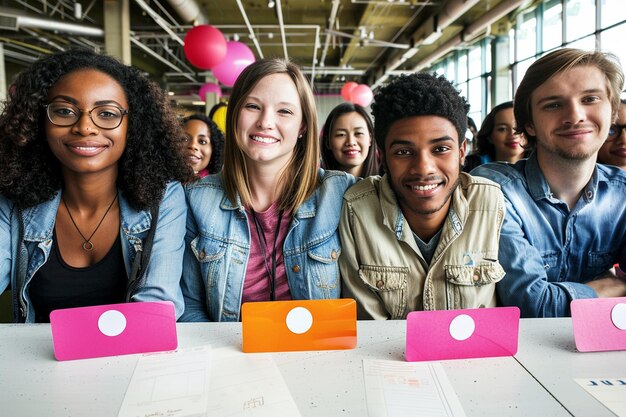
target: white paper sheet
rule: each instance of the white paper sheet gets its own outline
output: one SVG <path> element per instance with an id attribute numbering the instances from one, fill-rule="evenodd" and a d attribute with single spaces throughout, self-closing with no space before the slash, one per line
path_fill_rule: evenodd
<path id="1" fill-rule="evenodd" d="M 209 395 L 209 383 L 211 367 L 211 350 L 209 345 L 195 348 L 181 349 L 171 352 L 163 352 L 141 355 L 136 366 L 119 413 L 117 417 L 198 417 L 206 415 Z"/>
<path id="2" fill-rule="evenodd" d="M 214 349 L 213 368 L 211 378 L 211 391 L 207 416 L 235 417 L 297 417 L 301 415 L 271 355 L 262 353 L 254 354 L 245 354 L 233 348 Z"/>
<path id="3" fill-rule="evenodd" d="M 245 354 L 233 348 L 223 348 L 212 350 L 208 346 L 180 349 L 174 352 L 148 354 L 140 356 L 121 408 L 118 417 L 203 417 L 207 416 L 234 417 L 297 417 L 301 415 L 275 363 L 270 354 Z"/>
<path id="4" fill-rule="evenodd" d="M 465 414 L 441 364 L 434 362 L 405 362 L 378 360 L 364 360 L 363 365 L 368 411 L 369 417 L 465 417 Z"/>
<path id="5" fill-rule="evenodd" d="M 576 382 L 612 412 L 619 417 L 626 417 L 626 377 L 624 378 L 607 378 L 585 379 L 575 379 Z"/>

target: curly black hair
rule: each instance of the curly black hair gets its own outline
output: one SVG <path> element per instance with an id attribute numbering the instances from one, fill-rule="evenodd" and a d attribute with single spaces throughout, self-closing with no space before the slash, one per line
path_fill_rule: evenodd
<path id="1" fill-rule="evenodd" d="M 62 52 L 43 57 L 18 75 L 0 115 L 0 192 L 21 208 L 33 206 L 53 198 L 58 190 L 64 186 L 59 162 L 48 147 L 45 135 L 45 113 L 43 105 L 47 104 L 49 91 L 62 76 L 78 70 L 93 69 L 104 73 L 116 80 L 124 90 L 129 105 L 127 139 L 126 147 L 118 163 L 117 186 L 134 209 L 143 210 L 157 204 L 162 199 L 167 183 L 173 180 L 184 182 L 193 177 L 193 172 L 186 162 L 184 153 L 180 146 L 183 136 L 182 128 L 169 104 L 167 97 L 158 85 L 148 79 L 137 69 L 123 64 L 112 57 L 81 49 Z"/>
<path id="2" fill-rule="evenodd" d="M 445 77 L 427 73 L 415 73 L 408 75 L 402 75 L 377 91 L 372 106 L 372 111 L 375 121 L 375 136 L 380 152 L 385 153 L 385 140 L 390 127 L 395 121 L 410 117 L 426 115 L 439 116 L 449 120 L 455 127 L 458 133 L 460 145 L 464 139 L 467 128 L 467 114 L 469 110 L 469 105 L 465 99 Z"/>
<path id="3" fill-rule="evenodd" d="M 200 113 L 188 116 L 182 120 L 183 127 L 189 120 L 197 120 L 206 124 L 209 129 L 211 148 L 211 157 L 207 169 L 209 174 L 215 174 L 221 171 L 223 163 L 223 157 L 224 137 L 223 133 L 219 128 L 216 123 L 211 120 L 208 116 Z"/>

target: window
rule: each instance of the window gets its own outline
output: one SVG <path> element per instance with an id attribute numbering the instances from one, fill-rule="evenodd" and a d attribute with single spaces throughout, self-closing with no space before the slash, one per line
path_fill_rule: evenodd
<path id="1" fill-rule="evenodd" d="M 595 19 L 596 13 L 595 4 L 595 0 L 567 0 L 566 5 L 566 41 L 571 42 L 595 32 Z"/>
<path id="2" fill-rule="evenodd" d="M 550 50 L 559 47 L 562 42 L 562 6 L 560 0 L 551 0 L 546 2 L 544 6 L 542 35 L 543 45 L 543 51 Z"/>
<path id="3" fill-rule="evenodd" d="M 514 76 L 515 90 L 518 87 L 526 72 L 532 63 L 536 60 L 535 58 L 531 58 L 521 62 L 515 65 Z"/>
<path id="4" fill-rule="evenodd" d="M 624 21 L 626 17 L 623 11 L 623 0 L 602 0 L 601 7 L 601 28 L 606 28 L 620 22 Z"/>
<path id="5" fill-rule="evenodd" d="M 535 55 L 537 51 L 536 39 L 537 39 L 536 35 L 537 27 L 534 9 L 532 12 L 526 13 L 520 16 L 518 20 L 518 28 L 516 31 L 516 52 L 517 50 L 516 59 L 519 60 L 531 57 Z"/>
<path id="6" fill-rule="evenodd" d="M 626 68 L 626 15 L 622 11 L 624 0 L 544 0 L 530 2 L 515 18 L 515 25 L 508 31 L 508 35 L 500 33 L 483 39 L 469 46 L 463 45 L 469 49 L 450 52 L 436 67 L 438 72 L 443 72 L 450 81 L 454 82 L 471 105 L 470 116 L 478 123 L 495 103 L 490 100 L 504 101 L 504 97 L 511 97 L 531 64 L 539 57 L 562 46 L 591 50 L 597 49 L 613 52 L 620 59 L 622 66 Z M 498 52 L 509 56 L 498 56 Z"/>
<path id="7" fill-rule="evenodd" d="M 616 26 L 601 33 L 601 49 L 616 54 L 620 60 L 623 68 L 626 68 L 626 48 L 624 48 L 624 43 L 626 39 L 626 23 Z"/>
<path id="8" fill-rule="evenodd" d="M 458 61 L 458 69 L 457 78 L 455 78 L 459 81 L 463 81 L 467 80 L 468 76 L 468 68 L 467 61 L 468 63 L 467 52 L 462 50 L 459 54 Z"/>
<path id="9" fill-rule="evenodd" d="M 451 81 L 455 81 L 456 79 L 456 61 L 451 58 L 447 60 L 445 74 L 447 79 Z"/>
<path id="10" fill-rule="evenodd" d="M 469 89 L 467 97 L 466 95 L 467 100 L 470 105 L 470 110 L 472 113 L 477 112 L 481 113 L 482 107 L 482 97 L 483 99 L 482 90 L 482 79 L 479 77 L 472 79 L 468 82 L 468 87 Z"/>
<path id="11" fill-rule="evenodd" d="M 469 60 L 468 64 L 469 72 L 469 78 L 473 78 L 482 75 L 482 50 L 480 44 L 478 44 L 472 48 L 469 53 Z"/>
<path id="12" fill-rule="evenodd" d="M 596 42 L 595 35 L 591 35 L 586 37 L 585 37 L 569 44 L 568 43 L 567 47 L 572 48 L 576 48 L 585 50 L 589 50 L 591 51 L 596 49 Z"/>

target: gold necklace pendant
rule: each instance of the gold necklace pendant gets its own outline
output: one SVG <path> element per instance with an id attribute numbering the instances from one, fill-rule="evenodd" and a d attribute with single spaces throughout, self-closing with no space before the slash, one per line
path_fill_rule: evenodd
<path id="1" fill-rule="evenodd" d="M 90 241 L 85 241 L 82 245 L 82 246 L 85 251 L 89 251 L 89 252 L 93 250 L 94 246 L 92 242 Z"/>

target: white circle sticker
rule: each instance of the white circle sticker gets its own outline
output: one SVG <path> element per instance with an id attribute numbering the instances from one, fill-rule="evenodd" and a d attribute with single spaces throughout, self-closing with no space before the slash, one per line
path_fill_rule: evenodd
<path id="1" fill-rule="evenodd" d="M 107 310 L 99 317 L 98 322 L 98 328 L 104 335 L 109 336 L 116 336 L 120 334 L 125 330 L 127 322 L 125 316 L 120 312 L 116 310 Z"/>
<path id="2" fill-rule="evenodd" d="M 453 319 L 451 323 L 449 329 L 451 337 L 458 341 L 462 341 L 467 339 L 472 336 L 475 330 L 475 323 L 471 316 L 465 314 L 461 314 Z"/>
<path id="3" fill-rule="evenodd" d="M 618 303 L 612 308 L 611 313 L 611 318 L 613 323 L 618 329 L 622 330 L 626 330 L 626 303 Z"/>
<path id="4" fill-rule="evenodd" d="M 303 307 L 296 307 L 289 311 L 286 317 L 286 325 L 290 331 L 296 334 L 301 334 L 305 333 L 312 327 L 313 321 L 313 317 L 310 311 Z"/>

